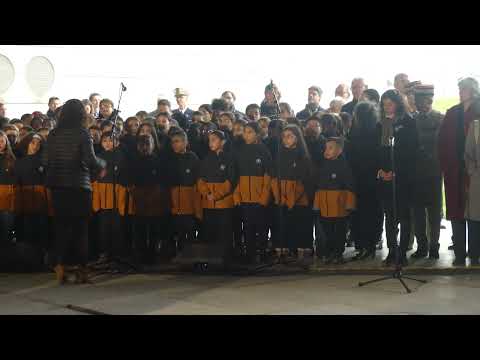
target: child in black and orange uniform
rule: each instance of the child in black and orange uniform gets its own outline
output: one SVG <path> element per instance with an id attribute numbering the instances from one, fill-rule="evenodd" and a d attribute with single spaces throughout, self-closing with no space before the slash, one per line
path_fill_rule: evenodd
<path id="1" fill-rule="evenodd" d="M 223 151 L 226 138 L 224 133 L 219 130 L 214 130 L 209 135 L 209 143 L 210 151 L 206 158 L 201 162 L 199 178 L 197 184 L 199 192 L 201 196 L 201 204 L 203 211 L 203 217 L 202 240 L 210 244 L 212 252 L 217 254 L 224 259 L 224 264 L 228 266 L 231 260 L 233 241 L 232 216 L 233 208 L 234 204 L 233 199 L 233 191 L 235 184 L 234 162 L 231 154 Z"/>
<path id="2" fill-rule="evenodd" d="M 0 131 L 0 247 L 6 245 L 9 239 L 10 233 L 13 228 L 13 222 L 14 220 L 13 215 L 15 208 L 15 187 L 16 179 L 14 174 L 15 163 L 16 159 L 6 135 L 3 131 Z"/>
<path id="3" fill-rule="evenodd" d="M 247 247 L 247 262 L 252 263 L 257 262 L 256 255 L 257 246 L 260 248 L 264 256 L 267 245 L 267 224 L 266 209 L 270 202 L 271 194 L 271 183 L 272 161 L 268 148 L 260 141 L 261 131 L 259 123 L 251 122 L 246 125 L 243 136 L 245 143 L 235 155 L 235 167 L 238 178 L 238 182 L 234 192 L 234 204 L 239 207 Z"/>
<path id="4" fill-rule="evenodd" d="M 19 239 L 28 243 L 35 247 L 39 252 L 45 253 L 53 244 L 48 244 L 48 217 L 51 206 L 48 191 L 45 186 L 46 174 L 45 169 L 41 161 L 41 153 L 44 140 L 39 134 L 30 134 L 25 139 L 25 144 L 27 148 L 24 151 L 25 156 L 17 160 L 15 168 L 16 184 L 15 207 L 16 213 L 19 218 L 17 231 Z"/>
<path id="5" fill-rule="evenodd" d="M 279 153 L 275 155 L 272 188 L 273 195 L 278 208 L 277 214 L 274 214 L 275 224 L 279 229 L 275 232 L 279 235 L 273 238 L 276 257 L 287 256 L 297 251 L 298 259 L 302 260 L 305 255 L 312 255 L 313 239 L 313 230 L 311 218 L 310 199 L 313 195 L 311 189 L 311 163 L 308 151 L 300 129 L 295 125 L 286 125 L 281 134 L 281 141 Z"/>
<path id="6" fill-rule="evenodd" d="M 103 151 L 97 156 L 107 162 L 106 174 L 103 178 L 93 181 L 92 186 L 93 193 L 92 203 L 93 211 L 97 218 L 96 238 L 98 242 L 98 250 L 101 261 L 105 261 L 114 256 L 119 256 L 123 257 L 127 255 L 124 234 L 124 217 L 126 213 L 127 192 L 126 187 L 126 165 L 124 155 L 120 148 L 118 139 L 113 140 L 111 132 L 102 133 L 101 140 L 101 144 Z"/>
<path id="7" fill-rule="evenodd" d="M 178 240 L 177 247 L 178 252 L 180 252 L 195 239 L 195 234 L 197 227 L 197 219 L 199 216 L 199 198 L 196 183 L 197 184 L 200 161 L 194 152 L 187 151 L 188 140 L 186 134 L 183 130 L 179 130 L 171 136 L 171 146 L 173 151 L 169 164 L 170 168 L 168 172 L 170 177 L 170 196 L 173 231 Z"/>
<path id="8" fill-rule="evenodd" d="M 321 257 L 326 256 L 326 263 L 331 263 L 340 264 L 344 262 L 343 253 L 345 249 L 345 245 L 347 228 L 347 218 L 349 214 L 355 207 L 355 195 L 353 191 L 353 176 L 350 168 L 345 158 L 341 155 L 343 151 L 344 142 L 342 138 L 335 137 L 327 139 L 324 155 L 325 159 L 321 168 L 317 169 L 315 176 L 315 184 L 316 190 L 313 208 L 318 212 L 316 224 L 321 224 L 326 237 L 326 245 L 318 250 L 317 256 Z"/>
<path id="9" fill-rule="evenodd" d="M 128 167 L 129 175 L 129 203 L 129 213 L 134 216 L 133 227 L 134 249 L 136 263 L 143 264 L 153 263 L 159 243 L 163 252 L 167 247 L 169 233 L 167 227 L 170 203 L 170 198 L 168 188 L 168 160 L 163 154 L 154 151 L 155 143 L 151 134 L 137 136 L 137 154 L 133 158 Z"/>

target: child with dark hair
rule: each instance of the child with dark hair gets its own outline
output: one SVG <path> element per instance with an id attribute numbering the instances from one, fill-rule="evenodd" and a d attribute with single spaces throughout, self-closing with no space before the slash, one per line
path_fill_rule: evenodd
<path id="1" fill-rule="evenodd" d="M 246 112 L 246 117 L 248 122 L 255 122 L 259 120 L 260 118 L 260 106 L 257 104 L 250 104 L 246 107 L 245 114 Z"/>
<path id="2" fill-rule="evenodd" d="M 333 137 L 337 137 L 342 135 L 340 129 L 341 125 L 341 119 L 338 115 L 334 114 L 326 113 L 320 117 L 321 126 L 322 128 L 322 135 L 326 138 Z"/>
<path id="3" fill-rule="evenodd" d="M 235 173 L 234 162 L 231 154 L 223 150 L 226 138 L 224 132 L 217 130 L 213 130 L 209 135 L 209 143 L 210 151 L 206 158 L 202 160 L 200 167 L 200 172 L 197 184 L 201 199 L 201 204 L 203 211 L 203 218 L 202 237 L 204 241 L 208 242 L 214 257 L 222 257 L 225 267 L 230 264 L 232 257 L 233 232 L 232 227 L 233 191 L 235 187 Z"/>
<path id="4" fill-rule="evenodd" d="M 41 116 L 37 116 L 33 117 L 31 123 L 31 127 L 35 130 L 33 131 L 38 131 L 43 125 L 44 118 Z"/>
<path id="5" fill-rule="evenodd" d="M 15 173 L 15 164 L 16 160 L 7 137 L 3 131 L 0 131 L 0 247 L 6 246 L 13 226 L 13 215 L 15 208 L 15 186 L 16 182 Z"/>
<path id="6" fill-rule="evenodd" d="M 114 124 L 113 121 L 108 120 L 104 120 L 101 122 L 100 129 L 102 133 L 111 132 L 113 129 Z"/>
<path id="7" fill-rule="evenodd" d="M 187 150 L 188 140 L 185 132 L 181 129 L 172 135 L 171 140 L 171 145 L 172 149 L 170 165 L 168 172 L 170 175 L 170 196 L 173 232 L 177 239 L 177 252 L 182 252 L 186 247 L 190 246 L 195 238 L 195 233 L 198 227 L 197 221 L 200 217 L 200 204 L 197 184 L 200 162 L 197 156 L 192 152 Z"/>
<path id="8" fill-rule="evenodd" d="M 313 237 L 311 210 L 309 206 L 313 192 L 311 186 L 311 160 L 301 131 L 296 125 L 287 125 L 281 133 L 281 144 L 279 154 L 274 155 L 272 190 L 275 202 L 278 207 L 279 213 L 274 216 L 274 225 L 277 229 L 273 239 L 276 257 L 292 255 L 296 250 L 299 260 L 303 260 L 304 255 L 312 255 Z"/>
<path id="9" fill-rule="evenodd" d="M 194 111 L 192 114 L 192 123 L 198 123 L 202 121 L 204 116 L 202 112 L 200 111 Z"/>
<path id="10" fill-rule="evenodd" d="M 102 132 L 99 126 L 90 126 L 89 129 L 90 136 L 92 137 L 95 154 L 97 154 L 97 155 L 102 151 L 101 142 L 101 138 Z"/>
<path id="11" fill-rule="evenodd" d="M 349 138 L 352 125 L 352 115 L 346 112 L 340 112 L 339 116 L 341 120 L 340 124 L 341 126 L 340 133 L 345 139 Z"/>
<path id="12" fill-rule="evenodd" d="M 17 160 L 15 165 L 16 187 L 15 198 L 16 204 L 15 209 L 18 217 L 17 226 L 18 239 L 32 245 L 38 251 L 44 253 L 54 244 L 48 244 L 49 224 L 48 214 L 51 207 L 48 191 L 45 186 L 46 172 L 41 160 L 41 156 L 42 146 L 45 141 L 39 134 L 31 134 L 25 138 L 25 143 L 27 148 L 24 152 L 25 156 Z"/>
<path id="13" fill-rule="evenodd" d="M 257 121 L 260 127 L 260 138 L 265 144 L 265 142 L 268 137 L 268 130 L 270 122 L 270 119 L 267 117 L 260 117 Z"/>
<path id="14" fill-rule="evenodd" d="M 125 156 L 129 157 L 136 153 L 136 134 L 140 125 L 140 120 L 136 117 L 130 117 L 126 119 L 124 135 L 120 137 L 120 144 Z"/>
<path id="15" fill-rule="evenodd" d="M 355 208 L 355 196 L 353 190 L 353 178 L 351 170 L 344 157 L 340 156 L 343 150 L 344 143 L 342 138 L 327 138 L 324 155 L 325 159 L 321 168 L 316 169 L 315 182 L 315 195 L 313 209 L 317 211 L 316 222 L 322 228 L 325 235 L 325 243 L 322 243 L 317 250 L 317 257 L 326 257 L 326 263 L 342 264 L 344 262 L 343 253 L 345 249 L 345 245 L 347 228 L 347 217 L 351 211 Z"/>
<path id="16" fill-rule="evenodd" d="M 118 146 L 118 139 L 113 140 L 111 132 L 102 133 L 101 140 L 102 152 L 97 156 L 106 162 L 106 174 L 103 178 L 95 179 L 92 183 L 93 196 L 92 201 L 93 212 L 97 219 L 96 238 L 98 242 L 98 250 L 100 261 L 104 261 L 108 260 L 113 256 L 126 256 L 126 248 L 124 235 L 124 217 L 127 212 L 127 197 L 126 182 L 127 172 L 125 159 L 121 150 Z"/>
<path id="17" fill-rule="evenodd" d="M 245 143 L 235 155 L 235 161 L 236 173 L 238 177 L 238 182 L 234 192 L 234 204 L 240 208 L 240 216 L 245 234 L 247 262 L 252 263 L 257 263 L 260 261 L 256 257 L 256 253 L 257 249 L 261 250 L 264 259 L 267 246 L 267 222 L 266 211 L 270 202 L 271 192 L 271 184 L 272 162 L 270 154 L 266 146 L 260 141 L 260 126 L 254 122 L 249 122 L 245 127 L 243 136 Z"/>
<path id="18" fill-rule="evenodd" d="M 366 89 L 362 94 L 360 101 L 368 101 L 378 105 L 380 100 L 380 96 L 378 92 L 374 89 Z"/>
<path id="19" fill-rule="evenodd" d="M 132 205 L 129 209 L 129 213 L 134 216 L 134 223 L 133 232 L 135 251 L 135 261 L 140 264 L 148 264 L 153 262 L 156 250 L 159 245 L 163 254 L 168 256 L 168 217 L 170 209 L 170 198 L 168 188 L 169 181 L 168 172 L 169 165 L 166 156 L 155 151 L 154 137 L 150 134 L 137 135 L 137 152 L 129 165 L 129 199 Z"/>

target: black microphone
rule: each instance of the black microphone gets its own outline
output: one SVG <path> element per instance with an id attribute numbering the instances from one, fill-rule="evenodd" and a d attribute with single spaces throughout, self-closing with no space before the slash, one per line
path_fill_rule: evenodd
<path id="1" fill-rule="evenodd" d="M 126 91 L 127 89 L 125 85 L 124 86 L 123 82 L 121 82 L 122 90 L 122 91 Z"/>

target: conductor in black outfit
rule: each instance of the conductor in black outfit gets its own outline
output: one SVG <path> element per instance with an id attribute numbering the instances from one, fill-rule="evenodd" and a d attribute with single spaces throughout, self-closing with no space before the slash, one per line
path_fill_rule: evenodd
<path id="1" fill-rule="evenodd" d="M 105 162 L 95 156 L 92 139 L 85 125 L 87 117 L 84 107 L 80 100 L 71 99 L 62 106 L 59 117 L 58 127 L 50 132 L 47 143 L 47 150 L 44 154 L 43 161 L 46 167 L 47 175 L 47 187 L 51 190 L 55 224 L 55 247 L 57 258 L 55 270 L 59 283 L 64 283 L 64 266 L 67 262 L 73 265 L 77 265 L 76 282 L 83 283 L 87 280 L 86 266 L 88 258 L 88 225 L 89 217 L 92 207 L 92 193 L 90 173 L 94 171 L 100 171 L 100 177 L 105 176 Z M 72 257 L 67 259 L 70 249 Z"/>

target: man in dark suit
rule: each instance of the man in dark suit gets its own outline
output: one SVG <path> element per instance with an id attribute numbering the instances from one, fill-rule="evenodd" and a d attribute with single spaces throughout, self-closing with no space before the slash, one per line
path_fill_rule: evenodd
<path id="1" fill-rule="evenodd" d="M 311 116 L 317 112 L 325 111 L 320 105 L 321 97 L 323 93 L 322 89 L 317 86 L 311 86 L 308 90 L 308 103 L 304 110 L 300 111 L 296 116 L 298 120 L 304 121 L 308 120 Z"/>
<path id="2" fill-rule="evenodd" d="M 342 107 L 341 111 L 349 113 L 351 115 L 353 115 L 353 111 L 355 107 L 362 95 L 362 94 L 368 87 L 365 83 L 363 78 L 355 78 L 354 80 L 353 78 L 351 85 L 351 89 L 353 97 L 353 100 Z"/>
<path id="3" fill-rule="evenodd" d="M 174 91 L 175 98 L 179 107 L 172 112 L 172 118 L 176 120 L 181 127 L 187 132 L 188 128 L 192 121 L 193 110 L 187 107 L 189 93 L 185 90 L 181 88 L 176 88 Z"/>

